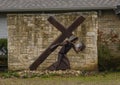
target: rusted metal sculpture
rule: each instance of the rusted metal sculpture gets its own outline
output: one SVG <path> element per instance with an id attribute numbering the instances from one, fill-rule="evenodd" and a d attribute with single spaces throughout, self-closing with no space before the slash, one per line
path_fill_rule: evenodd
<path id="1" fill-rule="evenodd" d="M 54 44 L 51 48 L 52 50 L 59 46 L 63 46 L 62 47 L 58 53 L 58 57 L 57 61 L 48 67 L 47 70 L 52 70 L 50 71 L 57 70 L 65 70 L 70 69 L 70 63 L 68 57 L 67 59 L 67 54 L 72 47 L 77 54 L 78 52 L 76 49 L 75 44 L 78 39 L 79 38 L 73 35 L 71 36 L 70 37 L 70 38 L 61 43 L 59 43 L 55 45 Z"/>
<path id="2" fill-rule="evenodd" d="M 57 21 L 51 16 L 48 18 L 48 21 L 60 31 L 63 33 L 48 47 L 38 58 L 39 59 L 34 60 L 36 61 L 32 63 L 29 68 L 31 69 L 29 70 L 36 70 L 39 65 L 52 53 L 52 51 L 56 50 L 55 49 L 51 51 L 50 49 L 52 48 L 50 47 L 58 43 L 62 43 L 65 39 L 66 38 L 71 36 L 73 31 L 86 19 L 82 16 L 78 17 L 67 29 Z"/>

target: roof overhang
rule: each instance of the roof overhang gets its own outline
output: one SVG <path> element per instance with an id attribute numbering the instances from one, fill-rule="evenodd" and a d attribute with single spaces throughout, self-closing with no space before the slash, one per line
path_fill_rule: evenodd
<path id="1" fill-rule="evenodd" d="M 0 10 L 1 14 L 3 12 L 48 12 L 52 11 L 50 12 L 55 11 L 77 11 L 75 10 L 80 11 L 85 11 L 89 10 L 87 11 L 91 10 L 89 11 L 94 10 L 112 10 L 116 8 L 114 7 L 85 7 L 77 8 L 79 7 L 75 7 L 71 8 L 41 8 L 27 9 L 2 9 Z"/>

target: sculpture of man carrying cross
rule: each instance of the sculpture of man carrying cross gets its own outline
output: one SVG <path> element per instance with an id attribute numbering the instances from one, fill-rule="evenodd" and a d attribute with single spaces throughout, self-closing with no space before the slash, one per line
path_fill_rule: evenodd
<path id="1" fill-rule="evenodd" d="M 56 44 L 56 45 L 51 46 L 51 50 L 52 50 L 58 47 L 58 46 L 62 46 L 62 47 L 59 52 L 58 54 L 58 58 L 57 62 L 53 63 L 52 65 L 47 68 L 47 70 L 52 70 L 50 71 L 57 70 L 63 70 L 70 69 L 70 63 L 66 55 L 67 55 L 67 54 L 72 47 L 77 54 L 80 50 L 81 51 L 85 49 L 85 45 L 83 43 L 77 44 L 77 48 L 75 45 L 75 44 L 78 39 L 79 38 L 73 35 L 72 36 L 71 35 L 69 39 L 64 41 L 64 42 Z"/>
<path id="2" fill-rule="evenodd" d="M 60 31 L 61 31 L 62 34 L 58 36 L 59 37 L 55 39 L 54 42 L 52 42 L 50 46 L 47 48 L 46 49 L 35 61 L 31 64 L 29 68 L 31 69 L 29 70 L 36 70 L 39 65 L 43 62 L 44 62 L 44 61 L 52 52 L 53 51 L 57 48 L 53 49 L 51 52 L 51 46 L 52 46 L 58 43 L 62 43 L 64 39 L 65 39 L 71 36 L 72 35 L 72 31 L 73 31 L 86 19 L 82 16 L 78 17 L 68 28 L 66 28 L 51 16 L 48 18 L 48 21 L 53 25 Z"/>

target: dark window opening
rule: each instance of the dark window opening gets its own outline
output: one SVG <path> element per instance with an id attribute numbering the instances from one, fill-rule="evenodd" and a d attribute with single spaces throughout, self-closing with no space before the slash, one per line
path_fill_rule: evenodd
<path id="1" fill-rule="evenodd" d="M 7 28 L 7 18 L 5 14 L 0 14 L 0 71 L 4 71 L 8 69 L 8 55 L 7 42 L 7 38 L 8 34 L 6 33 L 8 33 Z"/>

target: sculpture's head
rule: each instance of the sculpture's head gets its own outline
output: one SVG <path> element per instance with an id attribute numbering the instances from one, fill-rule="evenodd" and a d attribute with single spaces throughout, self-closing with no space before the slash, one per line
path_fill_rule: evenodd
<path id="1" fill-rule="evenodd" d="M 77 46 L 75 46 L 77 51 L 80 52 L 78 51 L 83 51 L 86 47 L 84 43 L 82 42 L 79 43 L 75 45 Z"/>

